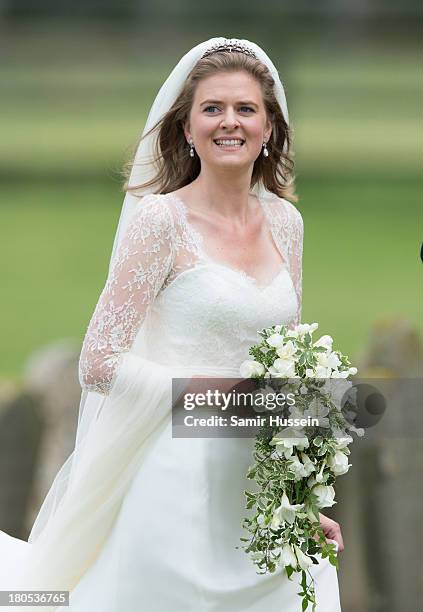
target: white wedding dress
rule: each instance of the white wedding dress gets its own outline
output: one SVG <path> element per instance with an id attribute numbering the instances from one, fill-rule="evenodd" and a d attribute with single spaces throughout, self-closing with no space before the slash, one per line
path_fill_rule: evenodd
<path id="1" fill-rule="evenodd" d="M 80 359 L 80 380 L 84 390 L 97 393 L 102 399 L 100 414 L 92 427 L 92 440 L 100 451 L 88 461 L 90 469 L 74 478 L 74 492 L 64 499 L 74 527 L 50 536 L 55 548 L 39 542 L 40 565 L 60 567 L 63 574 L 71 577 L 70 607 L 59 608 L 64 612 L 119 612 L 300 612 L 298 574 L 290 582 L 282 570 L 268 576 L 258 575 L 251 560 L 239 546 L 245 509 L 244 490 L 252 486 L 245 476 L 252 459 L 253 440 L 245 438 L 173 438 L 168 384 L 173 376 L 206 375 L 239 377 L 239 364 L 248 357 L 248 347 L 258 341 L 257 330 L 281 322 L 291 326 L 299 322 L 301 307 L 301 266 L 303 231 L 302 217 L 293 205 L 272 195 L 261 199 L 270 240 L 281 258 L 279 273 L 261 283 L 242 271 L 209 257 L 205 240 L 189 221 L 189 210 L 176 194 L 144 196 L 132 220 L 87 331 Z M 325 559 L 312 569 L 316 584 L 318 612 L 340 611 L 337 572 Z M 101 508 L 113 509 L 114 520 L 109 525 Z M 14 543 L 3 535 L 3 551 Z M 52 587 L 67 586 L 50 578 Z M 95 555 L 83 552 L 86 545 Z M 51 564 L 51 551 L 58 555 Z M 62 557 L 57 553 L 58 548 L 65 550 Z"/>

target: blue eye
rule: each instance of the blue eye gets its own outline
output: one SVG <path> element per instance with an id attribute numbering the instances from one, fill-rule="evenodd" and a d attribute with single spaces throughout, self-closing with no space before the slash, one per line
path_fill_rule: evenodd
<path id="1" fill-rule="evenodd" d="M 210 112 L 211 114 L 215 114 L 209 109 L 218 109 L 218 107 L 214 105 L 210 105 L 210 106 L 204 108 L 204 112 Z M 254 109 L 248 106 L 243 106 L 239 108 L 241 112 L 245 112 L 245 109 L 247 109 L 247 111 L 255 112 Z"/>

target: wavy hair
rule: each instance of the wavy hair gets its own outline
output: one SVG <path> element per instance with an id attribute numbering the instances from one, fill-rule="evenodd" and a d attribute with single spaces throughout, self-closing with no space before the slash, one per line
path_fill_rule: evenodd
<path id="1" fill-rule="evenodd" d="M 179 95 L 167 113 L 138 142 L 137 147 L 146 136 L 156 132 L 154 156 L 153 162 L 158 171 L 150 181 L 137 185 L 129 185 L 130 174 L 135 162 L 134 158 L 124 166 L 125 183 L 123 189 L 136 195 L 136 190 L 153 186 L 156 192 L 165 194 L 177 190 L 190 183 L 199 175 L 201 167 L 199 156 L 191 158 L 183 127 L 189 116 L 192 106 L 196 88 L 200 80 L 220 72 L 244 71 L 255 78 L 261 86 L 266 113 L 272 124 L 272 132 L 268 143 L 269 155 L 266 159 L 260 154 L 254 163 L 250 188 L 261 181 L 265 188 L 279 197 L 288 199 L 294 202 L 298 199 L 295 193 L 293 169 L 294 165 L 291 149 L 292 139 L 290 130 L 274 93 L 274 80 L 265 64 L 258 60 L 241 52 L 218 51 L 199 60 L 190 73 Z"/>

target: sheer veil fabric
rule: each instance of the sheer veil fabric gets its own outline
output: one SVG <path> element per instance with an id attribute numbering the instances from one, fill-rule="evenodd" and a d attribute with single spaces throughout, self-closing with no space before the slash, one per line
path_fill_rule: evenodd
<path id="1" fill-rule="evenodd" d="M 8 585 L 4 584 L 6 573 L 0 560 L 0 587 L 5 588 L 60 590 L 72 591 L 96 559 L 109 535 L 126 493 L 143 460 L 153 434 L 166 421 L 171 403 L 171 383 L 173 377 L 188 375 L 185 368 L 179 372 L 173 367 L 158 363 L 139 350 L 145 330 L 144 323 L 148 305 L 152 302 L 169 271 L 173 255 L 171 235 L 179 221 L 169 213 L 169 207 L 157 208 L 157 199 L 149 190 L 144 190 L 142 200 L 128 193 L 125 198 L 114 241 L 106 285 L 90 324 L 101 321 L 85 339 L 80 361 L 80 378 L 82 389 L 75 449 L 58 473 L 34 523 L 28 543 L 13 539 L 0 532 L 0 547 L 16 561 L 15 566 L 9 561 Z M 220 37 L 208 40 L 192 48 L 178 63 L 159 91 L 150 110 L 143 134 L 147 133 L 172 106 L 193 66 L 210 47 L 228 40 Z M 141 240 L 147 252 L 157 252 L 157 242 L 150 242 L 158 235 L 154 227 L 146 235 L 143 214 L 151 211 L 151 207 L 158 209 L 156 217 L 164 238 L 159 245 L 161 269 L 150 283 L 135 286 L 130 278 L 122 278 L 122 261 L 128 262 L 135 245 Z M 156 133 L 154 132 L 140 142 L 129 184 L 140 184 L 154 177 L 153 155 Z M 275 92 L 284 116 L 288 120 L 287 105 L 283 86 L 273 63 L 260 47 L 248 40 L 242 40 L 269 69 L 275 81 Z M 278 199 L 260 184 L 252 190 L 269 208 Z M 298 249 L 302 248 L 302 223 L 295 215 L 291 204 L 287 209 L 292 214 Z M 298 310 L 300 312 L 301 260 L 296 271 Z M 103 345 L 99 329 L 109 325 L 111 330 L 107 346 Z M 127 288 L 124 301 L 117 294 L 118 283 Z M 142 313 L 134 305 L 141 303 L 147 304 Z M 125 311 L 125 319 L 116 325 L 119 314 Z M 55 606 L 41 608 L 54 610 Z M 95 355 L 102 355 L 97 361 Z"/>

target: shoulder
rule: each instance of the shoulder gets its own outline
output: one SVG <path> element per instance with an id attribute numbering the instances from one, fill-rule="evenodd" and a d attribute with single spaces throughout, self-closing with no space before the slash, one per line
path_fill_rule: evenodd
<path id="1" fill-rule="evenodd" d="M 297 226 L 303 227 L 303 218 L 301 213 L 297 207 L 287 199 L 279 198 L 278 197 L 279 205 L 283 207 L 286 212 L 287 216 L 294 225 Z"/>
<path id="2" fill-rule="evenodd" d="M 142 197 L 139 197 L 131 202 L 131 210 L 128 217 L 127 228 L 125 231 L 126 241 L 132 243 L 136 243 L 140 241 L 143 243 L 155 241 L 158 244 L 172 243 L 174 226 L 173 217 L 165 196 L 158 194 L 148 194 Z"/>
<path id="3" fill-rule="evenodd" d="M 304 224 L 302 215 L 298 208 L 293 204 L 287 200 L 284 199 L 283 201 L 287 207 L 289 216 L 290 217 L 293 229 L 300 234 L 303 235 L 304 231 Z"/>
<path id="4" fill-rule="evenodd" d="M 152 232 L 156 234 L 162 233 L 171 234 L 174 227 L 174 213 L 168 198 L 163 194 L 148 194 L 137 199 L 133 207 L 133 211 L 131 217 L 131 227 L 139 229 L 146 234 L 148 232 Z"/>
<path id="5" fill-rule="evenodd" d="M 288 225 L 303 230 L 303 218 L 301 213 L 296 206 L 286 199 L 279 197 L 274 194 L 268 194 L 264 198 L 271 210 L 272 215 L 275 218 L 279 219 L 280 223 L 285 227 Z"/>

